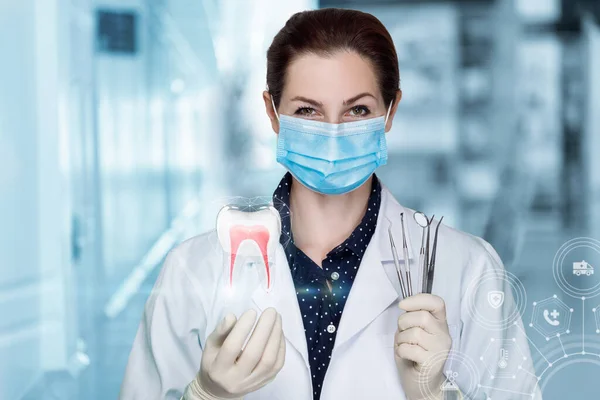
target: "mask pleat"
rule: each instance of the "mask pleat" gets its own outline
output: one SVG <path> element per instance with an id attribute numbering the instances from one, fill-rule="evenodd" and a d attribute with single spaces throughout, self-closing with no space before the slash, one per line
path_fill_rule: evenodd
<path id="1" fill-rule="evenodd" d="M 355 189 L 366 181 L 378 166 L 385 164 L 387 160 L 387 147 L 385 139 L 385 125 L 383 117 L 338 124 L 332 124 L 281 115 L 277 151 L 277 161 L 285 167 L 304 185 L 315 191 L 326 194 L 341 194 Z"/>

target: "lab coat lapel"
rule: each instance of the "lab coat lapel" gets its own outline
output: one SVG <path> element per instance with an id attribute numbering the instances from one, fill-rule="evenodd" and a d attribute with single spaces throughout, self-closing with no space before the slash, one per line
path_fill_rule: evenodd
<path id="1" fill-rule="evenodd" d="M 389 240 L 388 229 L 392 220 L 392 234 L 398 250 L 400 262 L 404 263 L 402 252 L 402 228 L 400 222 L 400 213 L 404 211 L 403 207 L 398 204 L 386 188 L 382 185 L 382 202 L 378 216 L 376 229 L 364 255 L 346 302 L 334 346 L 334 352 L 347 341 L 369 324 L 391 304 L 401 298 L 398 280 L 393 263 L 393 258 Z M 412 218 L 412 215 L 405 215 L 405 227 L 407 231 L 407 243 L 409 251 L 409 259 L 412 259 L 413 271 L 415 265 L 412 246 L 408 232 L 408 217 Z M 414 287 L 416 280 L 414 275 L 412 281 Z"/>
<path id="2" fill-rule="evenodd" d="M 281 314 L 284 334 L 293 347 L 299 352 L 303 359 L 307 368 L 309 368 L 307 345 L 304 330 L 303 322 L 291 273 L 284 250 L 282 245 L 279 245 L 277 250 L 275 266 L 273 269 L 273 285 L 272 289 L 268 294 L 263 288 L 258 288 L 254 293 L 252 299 L 262 312 L 269 307 L 273 307 Z"/>

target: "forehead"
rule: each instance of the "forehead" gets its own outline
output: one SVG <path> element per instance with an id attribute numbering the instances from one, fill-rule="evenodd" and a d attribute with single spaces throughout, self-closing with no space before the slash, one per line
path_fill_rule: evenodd
<path id="1" fill-rule="evenodd" d="M 339 51 L 331 55 L 319 55 L 311 53 L 296 57 L 290 64 L 286 72 L 286 79 L 284 87 L 284 98 L 298 95 L 312 98 L 319 101 L 342 101 L 363 92 L 369 92 L 379 98 L 380 94 L 374 69 L 369 61 L 361 57 L 356 52 Z"/>

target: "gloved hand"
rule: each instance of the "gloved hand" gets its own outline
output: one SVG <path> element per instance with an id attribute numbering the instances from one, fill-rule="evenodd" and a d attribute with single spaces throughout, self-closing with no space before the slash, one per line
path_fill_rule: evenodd
<path id="1" fill-rule="evenodd" d="M 272 381 L 283 366 L 285 357 L 285 339 L 283 333 L 281 315 L 273 308 L 269 308 L 263 312 L 245 348 L 241 351 L 242 347 L 256 320 L 256 311 L 250 310 L 243 313 L 236 323 L 236 317 L 232 313 L 228 314 L 212 333 L 208 336 L 202 357 L 200 370 L 194 380 L 188 386 L 184 396 L 185 400 L 207 400 L 238 399 L 249 393 L 257 390 Z"/>
<path id="2" fill-rule="evenodd" d="M 398 328 L 394 337 L 395 359 L 404 391 L 408 400 L 424 400 L 443 399 L 443 393 L 441 387 L 445 380 L 443 370 L 452 342 L 449 332 L 446 317 L 445 303 L 440 297 L 429 294 L 418 294 L 399 301 L 398 307 L 406 311 L 398 319 Z"/>

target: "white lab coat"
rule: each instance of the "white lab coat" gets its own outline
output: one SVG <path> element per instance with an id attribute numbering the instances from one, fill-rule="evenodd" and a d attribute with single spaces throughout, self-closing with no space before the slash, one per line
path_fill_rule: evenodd
<path id="1" fill-rule="evenodd" d="M 119 399 L 130 400 L 179 399 L 188 383 L 195 377 L 200 365 L 203 344 L 207 334 L 208 312 L 221 272 L 223 255 L 218 250 L 216 235 L 214 231 L 186 240 L 169 253 L 146 307 L 130 356 Z M 409 257 L 417 264 L 422 230 L 412 219 L 413 211 L 402 207 L 384 185 L 376 230 L 364 255 L 343 312 L 321 395 L 322 400 L 353 399 L 401 400 L 405 397 L 396 369 L 393 344 L 398 318 L 402 312 L 397 306 L 400 291 L 388 237 L 388 226 L 392 220 L 392 231 L 397 243 L 401 243 L 400 213 L 405 212 L 405 224 L 408 234 Z M 533 374 L 528 344 L 519 317 L 517 329 L 511 332 L 486 330 L 472 318 L 464 298 L 469 284 L 484 273 L 494 270 L 503 271 L 501 260 L 491 246 L 480 238 L 440 225 L 436 267 L 433 293 L 445 299 L 453 350 L 470 358 L 478 369 L 474 371 L 463 361 L 456 359 L 447 361 L 446 367 L 459 373 L 456 381 L 467 398 L 532 399 L 516 393 L 532 393 L 532 384 L 527 374 L 521 374 L 509 382 L 509 392 L 493 390 L 502 382 L 489 379 L 497 365 L 499 349 L 490 338 L 515 338 L 526 359 L 520 368 Z M 294 286 L 283 248 L 280 244 L 274 268 L 273 290 L 269 293 L 257 288 L 247 306 L 260 311 L 272 306 L 281 314 L 287 346 L 284 366 L 274 381 L 256 392 L 247 395 L 244 399 L 312 400 L 312 390 L 305 333 Z M 510 307 L 513 298 L 508 290 L 504 304 Z M 475 396 L 471 390 L 475 382 L 482 385 Z M 506 311 L 499 310 L 497 315 L 485 318 L 504 318 Z M 413 287 L 417 287 L 416 274 L 413 273 Z M 479 358 L 486 354 L 486 367 Z"/>

